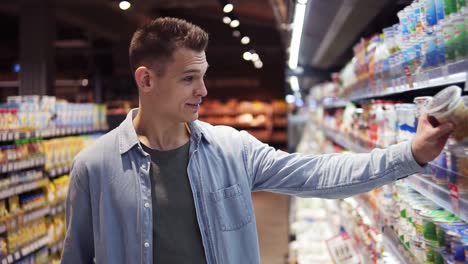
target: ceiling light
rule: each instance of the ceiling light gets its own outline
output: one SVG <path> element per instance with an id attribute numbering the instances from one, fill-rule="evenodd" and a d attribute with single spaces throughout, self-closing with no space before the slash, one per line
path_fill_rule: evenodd
<path id="1" fill-rule="evenodd" d="M 130 2 L 126 1 L 121 1 L 119 4 L 119 8 L 122 10 L 126 10 L 130 8 L 131 6 Z"/>
<path id="2" fill-rule="evenodd" d="M 240 22 L 239 21 L 235 19 L 236 20 L 233 20 L 230 22 L 230 26 L 233 28 L 235 28 L 239 26 L 240 24 Z"/>
<path id="3" fill-rule="evenodd" d="M 241 36 L 241 35 L 240 31 L 236 30 L 234 31 L 233 31 L 232 35 L 237 38 Z"/>
<path id="4" fill-rule="evenodd" d="M 234 6 L 231 4 L 229 3 L 225 5 L 223 9 L 224 14 L 225 13 L 229 13 L 233 10 Z"/>
<path id="5" fill-rule="evenodd" d="M 245 45 L 249 44 L 250 42 L 250 38 L 247 36 L 245 36 L 241 39 L 241 43 Z"/>
<path id="6" fill-rule="evenodd" d="M 263 65 L 262 61 L 258 60 L 257 60 L 253 62 L 255 63 L 254 64 L 255 68 L 259 69 L 263 67 Z"/>
<path id="7" fill-rule="evenodd" d="M 227 16 L 224 16 L 223 18 L 223 22 L 226 24 L 230 24 L 231 20 L 231 18 Z"/>
<path id="8" fill-rule="evenodd" d="M 285 100 L 286 102 L 291 104 L 295 102 L 295 100 L 296 100 L 294 95 L 290 94 L 288 94 L 287 96 L 286 94 Z"/>
<path id="9" fill-rule="evenodd" d="M 290 86 L 292 91 L 297 92 L 300 90 L 298 78 L 297 76 L 292 76 L 289 78 Z"/>
<path id="10" fill-rule="evenodd" d="M 243 53 L 243 59 L 247 61 L 250 61 L 252 58 L 252 53 L 251 53 L 248 51 L 247 51 Z"/>
<path id="11" fill-rule="evenodd" d="M 298 65 L 298 61 L 302 31 L 303 28 L 306 5 L 298 2 L 295 7 L 294 19 L 293 24 L 293 29 L 290 47 L 289 52 L 289 59 L 288 64 L 290 69 L 296 69 Z M 300 1 L 303 2 L 305 1 Z"/>
<path id="12" fill-rule="evenodd" d="M 258 61 L 259 59 L 259 55 L 258 54 L 254 52 L 253 54 L 252 52 L 252 61 Z"/>

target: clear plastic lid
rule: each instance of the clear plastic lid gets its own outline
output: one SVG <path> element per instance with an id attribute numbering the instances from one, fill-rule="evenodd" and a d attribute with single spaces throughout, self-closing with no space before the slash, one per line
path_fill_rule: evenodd
<path id="1" fill-rule="evenodd" d="M 431 115 L 436 114 L 436 115 L 443 114 L 449 112 L 454 109 L 461 98 L 462 91 L 460 87 L 456 86 L 449 86 L 438 93 L 434 96 L 432 100 L 427 106 L 427 113 Z"/>
<path id="2" fill-rule="evenodd" d="M 431 102 L 429 101 L 432 101 L 432 97 L 430 96 L 418 96 L 420 97 L 415 97 L 413 101 L 415 103 L 420 104 L 418 103 L 423 103 L 427 104 Z"/>

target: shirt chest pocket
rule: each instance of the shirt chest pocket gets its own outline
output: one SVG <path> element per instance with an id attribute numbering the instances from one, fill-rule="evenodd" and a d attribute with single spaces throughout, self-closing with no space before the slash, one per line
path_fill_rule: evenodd
<path id="1" fill-rule="evenodd" d="M 217 220 L 220 225 L 222 231 L 229 231 L 238 230 L 252 221 L 252 216 L 247 205 L 245 197 L 246 194 L 242 192 L 242 189 L 239 184 L 235 184 L 235 185 L 225 188 L 219 190 L 212 193 L 213 198 L 215 203 L 215 209 L 217 216 Z"/>

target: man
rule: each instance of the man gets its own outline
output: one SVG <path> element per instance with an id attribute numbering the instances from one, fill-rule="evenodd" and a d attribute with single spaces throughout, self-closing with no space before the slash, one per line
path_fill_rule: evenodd
<path id="1" fill-rule="evenodd" d="M 432 127 L 426 116 L 421 118 L 418 131 L 412 142 L 401 143 L 384 150 L 377 149 L 368 154 L 338 154 L 314 156 L 277 151 L 246 133 L 224 126 L 212 126 L 197 120 L 200 104 L 207 93 L 203 79 L 208 67 L 205 54 L 209 36 L 199 27 L 176 18 L 158 18 L 135 32 L 130 45 L 129 55 L 140 98 L 139 109 L 132 110 L 123 123 L 77 156 L 72 170 L 66 207 L 67 229 L 62 258 L 62 264 L 97 262 L 114 264 L 125 263 L 259 263 L 258 239 L 251 197 L 251 191 L 271 191 L 306 197 L 341 198 L 368 191 L 420 171 L 422 165 L 435 158 L 441 151 L 453 127 L 449 125 Z"/>

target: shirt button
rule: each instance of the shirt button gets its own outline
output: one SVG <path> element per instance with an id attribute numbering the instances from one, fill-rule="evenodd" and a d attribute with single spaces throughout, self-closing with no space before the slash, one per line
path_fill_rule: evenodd
<path id="1" fill-rule="evenodd" d="M 148 207 L 149 209 L 150 205 L 149 203 L 145 203 L 144 205 L 147 209 Z"/>
<path id="2" fill-rule="evenodd" d="M 149 243 L 147 242 L 145 242 L 144 245 L 145 248 L 148 248 L 149 247 Z"/>
<path id="3" fill-rule="evenodd" d="M 146 169 L 146 164 L 144 164 L 140 167 L 142 167 L 142 169 Z"/>

